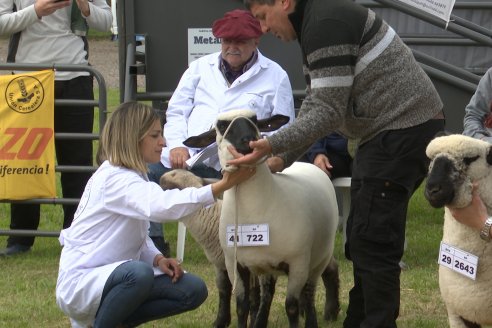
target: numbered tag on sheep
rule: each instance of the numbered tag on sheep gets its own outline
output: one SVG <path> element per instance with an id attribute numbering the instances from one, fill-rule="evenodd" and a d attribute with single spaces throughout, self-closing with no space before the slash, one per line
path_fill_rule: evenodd
<path id="1" fill-rule="evenodd" d="M 228 247 L 241 246 L 269 246 L 269 224 L 243 224 L 237 226 L 237 234 L 235 225 L 228 225 L 226 229 L 227 235 L 226 233 L 227 245 Z"/>
<path id="2" fill-rule="evenodd" d="M 478 262 L 478 257 L 472 254 L 470 254 L 456 247 L 447 244 L 441 241 L 438 262 L 439 265 L 442 265 L 471 279 L 474 280 L 476 279 L 476 275 Z"/>

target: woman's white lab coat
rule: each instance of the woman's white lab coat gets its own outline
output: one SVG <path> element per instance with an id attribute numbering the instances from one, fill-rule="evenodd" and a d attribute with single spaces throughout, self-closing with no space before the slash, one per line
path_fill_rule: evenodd
<path id="1" fill-rule="evenodd" d="M 101 165 L 88 182 L 70 228 L 62 230 L 59 240 L 63 247 L 60 260 L 59 272 L 56 290 L 56 300 L 61 309 L 70 317 L 73 327 L 86 327 L 93 323 L 100 301 L 104 286 L 109 276 L 117 266 L 126 261 L 133 260 L 143 261 L 152 266 L 154 258 L 159 252 L 148 235 L 149 218 L 161 222 L 176 220 L 214 202 L 210 185 L 199 189 L 188 188 L 181 191 L 177 190 L 164 191 L 155 183 L 148 181 L 147 177 L 129 169 L 113 166 L 107 161 Z M 163 274 L 160 270 L 154 268 L 155 274 Z"/>
<path id="2" fill-rule="evenodd" d="M 275 62 L 265 57 L 259 51 L 256 63 L 229 86 L 219 67 L 220 51 L 200 58 L 192 62 L 183 75 L 169 103 L 166 113 L 166 123 L 164 127 L 164 133 L 166 144 L 161 156 L 161 161 L 165 167 L 171 167 L 169 160 L 169 150 L 178 147 L 184 147 L 183 142 L 189 137 L 198 135 L 209 130 L 214 124 L 219 113 L 235 109 L 249 109 L 256 112 L 258 119 L 264 119 L 276 114 L 289 115 L 291 123 L 295 117 L 294 105 L 291 85 L 287 73 Z M 209 165 L 220 171 L 220 165 L 217 160 Z M 190 150 L 191 157 L 199 150 Z"/>

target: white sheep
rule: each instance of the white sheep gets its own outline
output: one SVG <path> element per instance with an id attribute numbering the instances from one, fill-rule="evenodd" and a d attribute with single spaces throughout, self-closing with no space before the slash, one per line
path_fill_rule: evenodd
<path id="1" fill-rule="evenodd" d="M 184 217 L 180 220 L 185 226 L 195 240 L 202 248 L 209 262 L 213 264 L 216 273 L 215 280 L 219 295 L 219 304 L 216 318 L 213 327 L 220 328 L 228 327 L 231 321 L 230 304 L 232 286 L 230 282 L 225 264 L 224 254 L 219 242 L 219 223 L 222 201 L 220 198 L 214 205 L 200 210 Z M 199 188 L 211 182 L 195 175 L 189 171 L 181 169 L 177 169 L 164 173 L 160 179 L 160 186 L 165 190 L 178 188 L 183 189 L 189 187 Z M 250 317 L 254 320 L 259 306 L 260 298 L 259 283 L 252 288 L 251 295 L 251 300 L 255 305 Z"/>
<path id="2" fill-rule="evenodd" d="M 431 161 L 425 188 L 425 196 L 431 205 L 436 208 L 445 207 L 443 235 L 443 242 L 478 257 L 478 264 L 475 281 L 444 266 L 439 266 L 439 283 L 441 294 L 447 309 L 450 328 L 480 327 L 482 325 L 492 325 L 492 299 L 491 295 L 492 277 L 492 244 L 482 240 L 476 230 L 458 222 L 452 216 L 447 207 L 463 207 L 470 204 L 472 195 L 472 182 L 478 182 L 478 192 L 488 210 L 489 216 L 492 212 L 492 156 L 491 145 L 486 142 L 461 135 L 451 135 L 435 138 L 428 146 L 426 152 Z"/>
<path id="3" fill-rule="evenodd" d="M 231 281 L 237 281 L 236 292 L 238 315 L 238 327 L 247 327 L 249 279 L 251 274 L 257 275 L 268 274 L 275 275 L 288 274 L 287 295 L 285 305 L 290 327 L 298 327 L 299 313 L 304 310 L 306 327 L 317 327 L 317 321 L 314 300 L 314 295 L 319 277 L 323 274 L 323 281 L 327 290 L 327 302 L 325 306 L 325 318 L 335 319 L 339 311 L 338 292 L 338 268 L 333 256 L 335 235 L 338 224 L 338 211 L 334 187 L 326 174 L 314 165 L 305 163 L 296 163 L 281 173 L 272 174 L 265 162 L 257 163 L 255 175 L 245 182 L 225 192 L 223 198 L 219 232 L 220 242 L 225 254 L 226 267 Z M 238 152 L 245 154 L 251 152 L 248 142 L 259 138 L 259 131 L 266 132 L 275 130 L 287 122 L 283 116 L 277 115 L 264 120 L 257 120 L 254 112 L 249 110 L 237 110 L 219 114 L 216 124 L 216 129 L 195 137 L 190 138 L 183 143 L 190 147 L 204 147 L 216 137 L 221 165 L 224 170 L 234 170 L 225 163 L 233 158 L 226 146 L 233 145 Z M 227 226 L 268 224 L 268 233 L 269 244 L 265 246 L 230 247 L 227 238 Z M 265 327 L 269 317 L 260 309 L 255 323 L 257 327 Z"/>
<path id="4" fill-rule="evenodd" d="M 232 287 L 226 269 L 224 256 L 219 239 L 219 226 L 220 212 L 222 200 L 218 199 L 216 204 L 208 208 L 200 210 L 181 219 L 194 239 L 203 249 L 207 258 L 214 266 L 216 274 L 216 284 L 219 294 L 219 305 L 216 319 L 213 326 L 217 328 L 227 327 L 230 323 L 231 319 L 230 310 L 230 300 Z M 262 310 L 260 316 L 264 316 L 268 317 L 269 309 L 275 291 L 276 277 L 266 275 L 259 280 L 255 285 L 251 287 L 250 296 L 250 300 L 253 304 L 250 314 L 250 322 L 255 322 L 260 304 L 261 303 Z M 189 171 L 181 169 L 175 169 L 162 175 L 160 179 L 160 184 L 163 189 L 183 189 L 189 187 L 194 187 L 198 188 L 212 182 L 215 179 L 204 179 L 195 175 Z M 337 289 L 332 286 L 337 279 L 337 272 L 330 265 L 322 274 L 323 281 L 327 289 L 326 293 L 327 297 L 325 303 L 325 320 L 332 320 L 336 318 L 337 313 L 333 311 L 333 304 L 338 298 Z M 260 298 L 260 287 L 262 296 Z"/>

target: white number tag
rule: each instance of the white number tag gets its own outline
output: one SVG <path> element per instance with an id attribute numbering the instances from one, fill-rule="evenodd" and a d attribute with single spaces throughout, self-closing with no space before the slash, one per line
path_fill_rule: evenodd
<path id="1" fill-rule="evenodd" d="M 269 245 L 269 224 L 252 224 L 248 225 L 244 225 L 238 225 L 238 231 L 237 236 L 235 233 L 235 225 L 228 225 L 226 230 L 227 244 L 228 247 L 234 247 L 234 237 L 236 236 L 237 246 L 265 246 Z"/>
<path id="2" fill-rule="evenodd" d="M 476 278 L 476 274 L 478 262 L 478 257 L 474 255 L 468 253 L 460 249 L 447 244 L 441 241 L 438 264 L 444 266 L 465 276 L 473 280 L 477 279 Z"/>

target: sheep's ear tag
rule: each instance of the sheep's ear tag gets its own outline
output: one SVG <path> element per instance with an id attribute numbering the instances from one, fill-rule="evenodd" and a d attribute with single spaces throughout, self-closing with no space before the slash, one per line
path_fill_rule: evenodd
<path id="1" fill-rule="evenodd" d="M 260 121 L 259 119 L 257 124 L 258 128 L 261 132 L 269 132 L 278 130 L 279 128 L 288 123 L 290 119 L 288 116 L 278 114 L 269 118 L 261 120 Z"/>
<path id="2" fill-rule="evenodd" d="M 196 136 L 194 136 L 190 137 L 183 142 L 184 145 L 188 147 L 195 148 L 203 148 L 208 146 L 214 142 L 216 141 L 216 133 L 215 129 L 213 129 Z"/>

